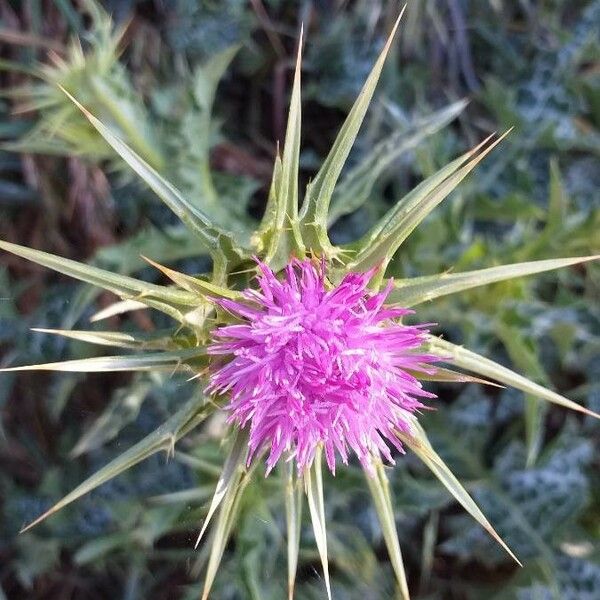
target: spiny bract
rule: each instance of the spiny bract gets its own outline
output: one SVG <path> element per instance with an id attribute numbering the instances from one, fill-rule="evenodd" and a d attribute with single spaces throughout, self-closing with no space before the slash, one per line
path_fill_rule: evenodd
<path id="1" fill-rule="evenodd" d="M 292 599 L 299 549 L 301 489 L 303 485 L 330 597 L 321 461 L 322 448 L 333 470 L 335 449 L 345 461 L 350 446 L 363 465 L 402 597 L 409 595 L 386 477 L 379 455 L 391 460 L 387 443 L 412 449 L 474 518 L 511 554 L 464 488 L 433 449 L 414 414 L 425 395 L 416 377 L 462 382 L 483 380 L 447 368 L 430 371 L 432 360 L 445 361 L 468 372 L 523 390 L 529 395 L 588 414 L 598 415 L 490 360 L 415 328 L 397 323 L 407 307 L 481 285 L 577 264 L 596 257 L 578 257 L 522 263 L 463 273 L 448 273 L 395 281 L 384 279 L 387 265 L 404 240 L 500 141 L 489 138 L 427 179 L 398 202 L 368 233 L 352 244 L 338 248 L 329 241 L 327 227 L 353 202 L 354 188 L 340 195 L 337 184 L 370 102 L 397 27 L 398 21 L 320 170 L 309 185 L 299 214 L 298 179 L 301 116 L 299 51 L 283 155 L 277 157 L 265 215 L 255 231 L 202 208 L 195 198 L 188 198 L 136 153 L 114 132 L 69 96 L 117 155 L 128 164 L 197 237 L 213 261 L 212 278 L 186 275 L 154 263 L 175 285 L 156 285 L 3 241 L 0 248 L 116 294 L 122 300 L 96 318 L 148 307 L 164 312 L 178 323 L 171 336 L 151 336 L 102 331 L 43 330 L 77 339 L 115 347 L 138 349 L 141 353 L 18 367 L 5 370 L 112 371 L 185 370 L 203 379 L 212 370 L 212 378 L 199 386 L 223 393 L 234 439 L 199 538 L 218 511 L 202 598 L 208 598 L 250 472 L 267 447 L 269 470 L 280 457 L 297 460 L 298 469 L 277 470 L 286 480 L 286 506 L 288 530 L 288 591 Z M 160 450 L 172 451 L 174 443 L 195 428 L 222 405 L 200 392 L 150 436 L 98 471 L 25 529 L 34 525 L 96 487 Z M 402 147 L 393 136 L 377 148 L 378 163 L 363 165 L 363 172 L 376 171 L 399 155 Z M 454 117 L 465 103 L 440 114 L 417 135 L 418 140 Z M 245 272 L 254 273 L 258 256 L 259 290 Z M 222 354 L 223 365 L 215 364 L 215 353 Z"/>

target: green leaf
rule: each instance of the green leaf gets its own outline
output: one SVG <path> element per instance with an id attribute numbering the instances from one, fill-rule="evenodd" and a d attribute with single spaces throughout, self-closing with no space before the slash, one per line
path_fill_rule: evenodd
<path id="1" fill-rule="evenodd" d="M 233 45 L 223 50 L 212 56 L 202 65 L 195 70 L 195 77 L 194 96 L 200 107 L 208 113 L 212 111 L 214 101 L 218 85 L 228 68 L 240 48 L 240 45 Z"/>
<path id="2" fill-rule="evenodd" d="M 313 181 L 308 185 L 301 215 L 302 235 L 307 247 L 313 250 L 329 253 L 332 249 L 326 233 L 328 218 L 329 206 L 336 184 L 362 124 L 383 68 L 385 61 L 406 6 L 405 5 L 396 21 L 383 49 L 378 58 L 349 114 L 341 128 L 328 155 Z"/>
<path id="3" fill-rule="evenodd" d="M 500 321 L 496 327 L 496 333 L 504 345 L 511 361 L 518 368 L 531 376 L 539 384 L 548 385 L 549 381 L 534 349 L 528 345 L 526 340 L 519 328 Z M 548 405 L 541 403 L 538 399 L 528 394 L 525 397 L 525 426 L 527 449 L 526 467 L 531 467 L 535 464 L 543 443 L 544 431 L 544 418 Z"/>
<path id="4" fill-rule="evenodd" d="M 211 140 L 214 136 L 214 129 L 212 121 L 212 111 L 218 85 L 228 67 L 239 49 L 237 44 L 213 55 L 205 62 L 194 69 L 192 90 L 198 108 L 189 112 L 184 123 L 187 129 L 186 139 L 194 141 L 191 153 L 192 162 L 191 166 L 195 172 L 194 178 L 201 184 L 195 186 L 199 191 L 191 197 L 191 202 L 202 207 L 224 223 L 229 222 L 231 215 L 219 196 L 215 188 L 210 166 L 210 154 Z"/>
<path id="5" fill-rule="evenodd" d="M 108 441 L 114 439 L 125 426 L 134 420 L 138 416 L 140 408 L 153 387 L 155 383 L 147 377 L 139 377 L 126 387 L 117 390 L 110 402 L 89 428 L 82 435 L 70 453 L 70 457 L 75 457 L 100 447 Z"/>
<path id="6" fill-rule="evenodd" d="M 5 368 L 0 369 L 0 372 L 29 371 L 43 370 L 48 371 L 77 372 L 108 372 L 131 371 L 152 371 L 160 369 L 178 369 L 182 367 L 189 367 L 188 362 L 206 355 L 204 347 L 170 352 L 141 354 L 128 356 L 106 356 L 21 366 Z"/>
<path id="7" fill-rule="evenodd" d="M 364 271 L 383 264 L 382 273 L 400 245 L 437 205 L 444 200 L 490 151 L 497 146 L 509 132 L 507 132 L 486 147 L 487 139 L 472 150 L 448 165 L 424 181 L 395 205 L 372 230 L 351 247 L 358 252 L 347 268 L 356 271 Z"/>
<path id="8" fill-rule="evenodd" d="M 180 410 L 153 432 L 109 463 L 83 482 L 46 512 L 20 531 L 24 532 L 28 530 L 77 499 L 159 451 L 163 450 L 172 455 L 175 443 L 203 421 L 215 409 L 215 405 L 207 402 L 203 396 L 196 396 L 187 402 Z"/>
<path id="9" fill-rule="evenodd" d="M 388 481 L 383 465 L 380 460 L 376 460 L 374 466 L 376 472 L 372 474 L 365 470 L 365 475 L 374 503 L 386 545 L 400 590 L 402 600 L 409 600 L 409 592 L 405 570 L 396 528 L 394 513 Z"/>
<path id="10" fill-rule="evenodd" d="M 507 368 L 474 352 L 434 336 L 428 336 L 427 351 L 437 355 L 445 361 L 464 369 L 492 379 L 504 384 L 521 390 L 531 395 L 599 419 L 600 415 L 562 396 L 535 383 Z"/>
<path id="11" fill-rule="evenodd" d="M 512 264 L 461 273 L 445 273 L 394 282 L 394 288 L 386 300 L 391 304 L 404 307 L 409 307 L 447 295 L 505 280 L 534 274 L 574 265 L 593 260 L 597 260 L 600 256 L 575 257 L 535 261 Z"/>
<path id="12" fill-rule="evenodd" d="M 93 539 L 79 548 L 72 558 L 77 565 L 84 565 L 98 561 L 108 554 L 113 553 L 116 549 L 124 547 L 131 542 L 131 536 L 130 532 L 118 532 L 101 537 L 98 539 Z"/>
<path id="13" fill-rule="evenodd" d="M 100 121 L 63 88 L 64 92 L 84 114 L 90 122 L 105 140 L 118 154 L 180 219 L 191 230 L 196 233 L 211 255 L 215 263 L 215 271 L 217 279 L 224 278 L 229 260 L 238 261 L 244 254 L 243 248 L 235 244 L 231 234 L 219 228 L 197 207 L 188 202 L 178 190 L 140 157 Z"/>
<path id="14" fill-rule="evenodd" d="M 162 311 L 179 320 L 181 319 L 181 311 L 199 305 L 197 297 L 189 292 L 145 282 L 127 276 L 115 274 L 99 268 L 37 250 L 2 241 L 0 241 L 0 248 L 26 259 L 66 275 L 102 288 L 112 292 L 124 299 L 139 301 L 148 306 Z"/>
<path id="15" fill-rule="evenodd" d="M 130 274 L 145 267 L 145 262 L 142 256 L 147 256 L 158 262 L 166 264 L 191 257 L 196 258 L 206 253 L 206 249 L 192 232 L 184 226 L 178 224 L 159 229 L 153 226 L 148 226 L 132 236 L 115 244 L 100 248 L 92 258 L 91 263 L 103 268 L 123 274 Z"/>
<path id="16" fill-rule="evenodd" d="M 287 534 L 287 551 L 288 573 L 288 600 L 293 600 L 298 560 L 300 541 L 302 506 L 302 489 L 294 473 L 295 467 L 293 461 L 289 461 L 284 465 L 285 473 L 284 479 L 285 487 L 285 499 Z"/>
<path id="17" fill-rule="evenodd" d="M 327 595 L 328 600 L 331 600 L 331 594 L 328 559 L 327 546 L 326 524 L 323 493 L 322 470 L 322 449 L 318 448 L 312 466 L 306 472 L 304 476 L 305 488 L 313 530 L 317 546 L 323 569 Z"/>
<path id="18" fill-rule="evenodd" d="M 401 432 L 397 432 L 398 438 L 419 456 L 419 457 L 453 496 L 471 515 L 506 551 L 521 567 L 520 562 L 499 536 L 465 489 L 441 458 L 432 447 L 425 432 L 413 415 L 408 415 L 411 426 L 411 435 Z"/>
<path id="19" fill-rule="evenodd" d="M 564 237 L 565 231 L 568 231 L 568 224 L 566 228 L 565 226 L 568 222 L 567 217 L 570 201 L 568 194 L 564 187 L 556 158 L 550 159 L 549 180 L 549 198 L 545 224 L 542 230 L 536 233 L 528 243 L 518 251 L 517 256 L 524 258 L 533 257 L 548 252 L 548 248 L 557 245 L 557 239 Z M 558 242 L 559 247 L 564 246 Z M 588 243 L 585 247 L 589 247 Z"/>
<path id="20" fill-rule="evenodd" d="M 329 210 L 328 222 L 329 226 L 342 216 L 352 213 L 367 201 L 375 183 L 382 173 L 404 154 L 412 150 L 421 143 L 423 139 L 435 133 L 455 118 L 468 104 L 468 100 L 460 100 L 412 124 L 408 130 L 404 127 L 388 136 L 388 138 L 377 144 L 361 162 L 346 174 L 335 189 Z"/>

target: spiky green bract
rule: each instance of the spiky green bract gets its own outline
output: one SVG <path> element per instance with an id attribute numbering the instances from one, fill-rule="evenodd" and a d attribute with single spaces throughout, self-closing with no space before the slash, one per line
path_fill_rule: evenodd
<path id="1" fill-rule="evenodd" d="M 171 454 L 175 443 L 222 407 L 199 393 L 206 386 L 207 358 L 204 349 L 216 327 L 232 324 L 234 317 L 214 299 L 239 300 L 242 289 L 257 285 L 250 276 L 255 268 L 254 255 L 278 274 L 294 258 L 315 256 L 329 262 L 330 281 L 326 282 L 333 287 L 350 271 L 364 272 L 379 266 L 379 276 L 372 284 L 374 294 L 385 284 L 385 269 L 395 252 L 420 223 L 501 140 L 490 138 L 437 172 L 404 197 L 362 238 L 344 247 L 333 246 L 327 232 L 328 225 L 351 208 L 366 201 L 385 144 L 343 178 L 343 167 L 366 113 L 392 42 L 393 31 L 323 164 L 306 191 L 300 211 L 298 181 L 301 116 L 300 87 L 300 51 L 296 65 L 288 126 L 283 155 L 276 158 L 270 194 L 264 217 L 252 234 L 226 226 L 213 213 L 215 199 L 208 193 L 192 199 L 167 180 L 163 171 L 165 157 L 154 151 L 151 133 L 138 138 L 127 129 L 133 123 L 95 114 L 93 98 L 78 95 L 79 88 L 58 80 L 73 100 L 68 115 L 81 114 L 96 144 L 100 138 L 102 155 L 128 165 L 181 220 L 190 231 L 182 237 L 182 249 L 165 249 L 159 244 L 143 244 L 143 253 L 160 262 L 169 262 L 190 253 L 205 252 L 213 256 L 214 272 L 199 276 L 180 273 L 152 262 L 173 284 L 166 286 L 154 285 L 138 279 L 2 241 L 1 249 L 114 293 L 120 301 L 97 314 L 93 320 L 148 308 L 162 311 L 175 321 L 172 330 L 151 335 L 97 330 L 51 330 L 55 334 L 107 346 L 134 350 L 132 354 L 79 359 L 58 363 L 10 368 L 84 371 L 157 370 L 191 373 L 200 380 L 198 392 L 157 430 L 91 476 L 27 527 L 32 527 L 76 499 L 162 449 Z M 203 599 L 208 597 L 252 471 L 263 456 L 262 451 L 248 467 L 246 434 L 233 426 L 227 440 L 230 450 L 202 531 L 214 520 Z M 330 597 L 325 495 L 320 465 L 322 448 L 318 448 L 314 463 L 302 474 L 282 467 L 273 473 L 283 479 L 288 531 L 288 595 L 291 600 L 298 563 L 302 491 L 305 495 L 325 578 L 326 592 Z M 583 263 L 598 257 L 583 256 L 502 266 L 464 273 L 445 273 L 395 281 L 388 301 L 399 307 L 412 306 L 489 283 Z M 431 335 L 426 350 L 451 364 L 452 369 L 441 369 L 429 377 L 445 382 L 487 382 L 453 369 L 458 368 L 493 381 L 525 391 L 529 396 L 598 417 L 590 411 L 499 364 Z M 414 421 L 411 433 L 397 432 L 406 446 L 411 447 L 453 496 L 493 537 L 503 544 L 479 508 L 433 448 L 415 417 L 408 415 Z M 377 463 L 375 476 L 367 477 L 402 599 L 408 599 L 408 586 L 392 510 L 393 502 L 383 467 Z M 411 147 L 464 107 L 462 102 L 437 115 L 401 143 Z M 115 60 L 114 44 L 107 38 L 107 54 L 97 54 L 98 65 L 105 67 Z M 218 76 L 233 55 L 231 51 L 203 73 Z M 211 106 L 214 90 L 197 101 L 205 107 Z M 74 51 L 73 63 L 85 63 L 85 54 Z M 53 100 L 69 98 L 60 90 L 53 89 Z M 129 274 L 139 267 L 140 262 L 122 269 Z M 104 97 L 110 91 L 99 85 L 96 92 Z M 240 273 L 251 270 L 247 278 Z"/>

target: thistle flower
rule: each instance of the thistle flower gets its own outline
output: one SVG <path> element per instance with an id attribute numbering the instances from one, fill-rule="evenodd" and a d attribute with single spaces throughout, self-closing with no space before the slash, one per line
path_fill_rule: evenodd
<path id="1" fill-rule="evenodd" d="M 190 276 L 150 261 L 174 283 L 170 286 L 157 285 L 3 241 L 0 248 L 116 294 L 122 300 L 94 319 L 147 307 L 164 312 L 176 322 L 172 334 L 151 336 L 109 331 L 41 330 L 75 339 L 139 351 L 131 354 L 16 367 L 4 370 L 101 371 L 185 371 L 199 378 L 212 371 L 200 388 L 220 393 L 229 412 L 231 446 L 201 531 L 199 542 L 217 511 L 202 599 L 208 598 L 248 479 L 262 454 L 268 450 L 267 471 L 285 456 L 289 468 L 276 470 L 284 480 L 288 535 L 288 591 L 292 599 L 299 549 L 302 490 L 306 497 L 329 597 L 328 557 L 321 461 L 323 447 L 330 469 L 334 468 L 336 451 L 345 462 L 352 450 L 362 463 L 402 598 L 410 596 L 393 515 L 393 503 L 381 457 L 391 462 L 393 449 L 409 448 L 424 462 L 461 505 L 517 560 L 433 447 L 414 414 L 431 395 L 422 389 L 418 379 L 481 383 L 483 377 L 521 390 L 530 395 L 595 417 L 599 415 L 493 361 L 428 333 L 422 326 L 407 326 L 397 322 L 412 306 L 475 287 L 589 261 L 598 257 L 586 256 L 521 263 L 462 273 L 445 273 L 395 281 L 385 278 L 387 266 L 402 243 L 433 209 L 448 195 L 503 138 L 490 138 L 429 177 L 404 197 L 360 239 L 342 248 L 331 244 L 327 226 L 358 200 L 365 201 L 373 173 L 390 164 L 406 146 L 394 135 L 377 146 L 371 156 L 337 184 L 370 102 L 398 25 L 398 21 L 328 155 L 307 190 L 299 213 L 298 174 L 301 119 L 300 82 L 301 58 L 298 52 L 283 156 L 277 156 L 265 214 L 255 230 L 229 228 L 178 190 L 75 99 L 69 96 L 109 145 L 175 213 L 213 260 L 213 273 L 203 277 Z M 222 405 L 201 393 L 187 402 L 158 429 L 84 481 L 25 530 L 156 452 L 172 452 L 175 442 L 196 428 Z M 422 131 L 412 133 L 411 145 L 442 126 L 464 108 L 464 102 L 434 116 Z M 258 287 L 242 273 L 255 271 L 258 256 Z M 452 363 L 452 368 L 431 367 L 435 360 Z M 320 265 L 311 263 L 308 257 L 321 259 Z"/>
<path id="2" fill-rule="evenodd" d="M 375 271 L 347 274 L 337 287 L 327 290 L 324 263 L 319 266 L 308 260 L 293 260 L 285 269 L 284 281 L 279 281 L 271 269 L 260 261 L 259 291 L 250 288 L 242 294 L 248 303 L 223 299 L 218 304 L 243 320 L 243 324 L 221 326 L 213 334 L 217 341 L 207 349 L 209 354 L 234 356 L 212 375 L 209 391 L 230 392 L 229 421 L 243 428 L 250 425 L 248 466 L 258 450 L 266 446 L 270 450 L 267 462 L 267 472 L 271 471 L 284 452 L 295 459 L 300 474 L 311 466 L 318 446 L 323 446 L 329 468 L 334 473 L 336 450 L 347 465 L 349 448 L 355 453 L 364 467 L 373 475 L 372 458 L 382 456 L 390 463 L 394 462 L 386 441 L 402 452 L 402 446 L 396 432 L 412 433 L 405 415 L 424 407 L 419 399 L 436 397 L 423 389 L 414 372 L 434 372 L 425 365 L 440 358 L 418 351 L 427 338 L 423 327 L 402 325 L 394 321 L 412 312 L 401 308 L 385 308 L 383 303 L 394 285 L 391 281 L 380 293 L 368 292 L 367 285 Z"/>

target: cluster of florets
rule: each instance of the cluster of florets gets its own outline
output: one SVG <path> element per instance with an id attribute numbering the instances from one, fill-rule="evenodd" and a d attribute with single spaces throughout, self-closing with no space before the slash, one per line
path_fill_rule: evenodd
<path id="1" fill-rule="evenodd" d="M 259 262 L 258 289 L 246 289 L 243 301 L 219 300 L 219 305 L 239 319 L 239 323 L 223 326 L 214 331 L 215 342 L 208 348 L 211 355 L 223 355 L 212 375 L 208 391 L 229 394 L 229 420 L 242 428 L 249 426 L 249 463 L 259 450 L 268 449 L 267 472 L 271 470 L 282 456 L 296 461 L 300 473 L 311 465 L 318 447 L 322 445 L 329 468 L 335 473 L 336 450 L 345 464 L 351 449 L 370 472 L 373 456 L 380 456 L 393 463 L 389 444 L 402 451 L 397 432 L 411 433 L 407 415 L 425 407 L 420 400 L 436 396 L 424 390 L 416 375 L 432 371 L 431 363 L 440 359 L 419 351 L 427 333 L 423 325 L 411 326 L 400 323 L 399 319 L 413 311 L 383 306 L 391 286 L 376 294 L 367 288 L 374 271 L 347 274 L 338 286 L 327 285 L 324 263 L 307 260 L 294 260 L 287 266 L 280 280 L 265 263 Z"/>

